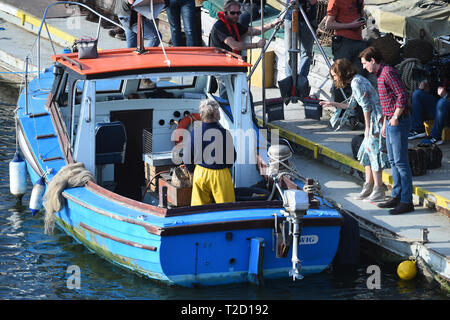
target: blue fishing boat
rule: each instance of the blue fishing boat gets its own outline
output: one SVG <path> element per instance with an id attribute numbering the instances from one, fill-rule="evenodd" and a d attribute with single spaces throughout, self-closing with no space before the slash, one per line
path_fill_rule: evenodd
<path id="1" fill-rule="evenodd" d="M 225 284 L 291 276 L 295 280 L 309 274 L 318 273 L 329 267 L 337 251 L 343 219 L 340 213 L 321 196 L 316 180 L 303 178 L 289 160 L 293 152 L 289 146 L 277 143 L 277 136 L 258 127 L 252 107 L 247 80 L 248 65 L 240 56 L 215 48 L 193 47 L 157 48 L 99 50 L 97 57 L 81 59 L 78 52 L 52 55 L 54 64 L 27 83 L 19 98 L 16 114 L 18 144 L 32 182 L 46 187 L 44 207 L 46 226 L 50 232 L 53 219 L 61 229 L 95 253 L 113 263 L 154 280 L 187 287 Z M 220 103 L 221 125 L 232 133 L 238 161 L 231 168 L 237 202 L 190 206 L 190 186 L 176 183 L 176 168 L 182 167 L 174 133 L 178 129 L 187 128 L 186 121 L 195 120 L 202 99 L 214 99 Z M 225 102 L 213 94 L 216 80 L 226 85 L 229 100 Z"/>

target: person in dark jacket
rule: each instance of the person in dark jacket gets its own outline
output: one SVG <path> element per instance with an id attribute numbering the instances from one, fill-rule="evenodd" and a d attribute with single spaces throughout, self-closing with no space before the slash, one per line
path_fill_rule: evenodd
<path id="1" fill-rule="evenodd" d="M 192 189 L 191 206 L 208 204 L 213 202 L 217 203 L 234 202 L 235 198 L 233 182 L 230 171 L 236 159 L 236 153 L 234 148 L 232 135 L 217 122 L 220 118 L 219 105 L 215 100 L 203 100 L 200 105 L 199 111 L 202 122 L 200 126 L 195 127 L 191 132 L 183 153 L 183 162 L 190 173 L 193 174 L 192 183 Z"/>
<path id="2" fill-rule="evenodd" d="M 238 22 L 239 17 L 241 14 L 241 3 L 235 0 L 228 0 L 224 5 L 223 11 L 218 12 L 218 17 L 219 19 L 213 26 L 210 33 L 209 46 L 221 48 L 241 55 L 241 51 L 249 49 L 264 48 L 266 41 L 263 37 L 256 43 L 242 41 L 243 36 L 248 36 L 261 35 L 262 30 L 266 31 L 274 27 L 283 21 L 278 18 L 269 23 L 265 24 L 262 29 L 262 26 L 254 27 L 249 27 L 242 25 Z M 221 98 L 227 100 L 228 98 L 224 83 L 218 78 L 219 86 L 219 93 Z"/>

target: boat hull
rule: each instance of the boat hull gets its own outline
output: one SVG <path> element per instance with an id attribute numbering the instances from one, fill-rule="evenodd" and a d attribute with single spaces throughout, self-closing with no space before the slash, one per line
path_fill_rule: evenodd
<path id="1" fill-rule="evenodd" d="M 273 233 L 273 228 L 241 229 L 228 229 L 213 232 L 189 233 L 170 236 L 161 236 L 149 233 L 145 226 L 116 220 L 98 214 L 97 210 L 93 211 L 69 200 L 64 209 L 56 214 L 58 225 L 66 232 L 93 252 L 115 264 L 152 279 L 186 287 L 219 285 L 249 281 L 250 240 L 254 238 L 263 239 L 262 277 L 269 279 L 288 277 L 292 266 L 290 251 L 284 258 L 276 258 L 276 239 Z M 301 262 L 301 274 L 306 275 L 321 272 L 330 265 L 338 248 L 340 229 L 338 225 L 330 226 L 305 226 L 302 231 L 299 249 L 299 258 Z"/>
<path id="2" fill-rule="evenodd" d="M 207 286 L 250 281 L 257 279 L 288 277 L 292 266 L 290 250 L 284 258 L 277 257 L 277 243 L 274 230 L 275 224 L 285 219 L 281 201 L 245 201 L 228 204 L 218 204 L 170 209 L 165 209 L 129 199 L 102 188 L 91 181 L 84 187 L 68 188 L 63 191 L 64 202 L 61 210 L 54 213 L 59 227 L 93 252 L 117 265 L 155 280 L 171 284 L 189 287 L 201 285 Z M 53 73 L 49 70 L 29 84 L 30 91 L 34 93 L 27 113 L 23 92 L 19 99 L 16 116 L 18 141 L 26 162 L 32 184 L 44 176 L 46 187 L 62 168 L 73 161 L 58 110 L 49 99 L 33 98 L 39 94 L 47 94 L 53 79 Z M 320 198 L 320 208 L 309 209 L 303 220 L 299 249 L 299 256 L 302 274 L 318 273 L 330 265 L 337 251 L 343 217 L 324 200 Z M 254 240 L 261 245 L 256 249 L 252 246 Z"/>

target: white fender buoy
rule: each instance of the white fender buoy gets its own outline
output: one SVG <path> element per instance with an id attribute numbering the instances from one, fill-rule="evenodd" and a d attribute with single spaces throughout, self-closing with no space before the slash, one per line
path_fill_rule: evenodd
<path id="1" fill-rule="evenodd" d="M 14 196 L 18 198 L 18 201 L 21 201 L 21 199 L 26 192 L 27 187 L 26 164 L 21 155 L 19 151 L 16 151 L 13 160 L 9 163 L 10 185 L 10 191 Z"/>
<path id="2" fill-rule="evenodd" d="M 45 190 L 45 183 L 43 178 L 41 177 L 36 183 L 33 187 L 30 199 L 29 207 L 31 211 L 33 217 L 42 207 L 43 197 Z"/>

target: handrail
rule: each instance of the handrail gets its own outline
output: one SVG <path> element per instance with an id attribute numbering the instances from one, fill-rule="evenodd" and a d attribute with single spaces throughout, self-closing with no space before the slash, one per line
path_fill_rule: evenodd
<path id="1" fill-rule="evenodd" d="M 63 54 L 60 58 L 67 61 L 73 65 L 77 66 L 80 70 L 83 70 L 83 68 L 82 64 L 64 55 Z"/>
<path id="2" fill-rule="evenodd" d="M 112 24 L 121 28 L 124 30 L 123 26 L 115 22 L 104 16 L 92 9 L 88 6 L 84 4 L 71 1 L 58 1 L 47 6 L 44 12 L 42 20 L 37 35 L 38 39 L 37 44 L 37 61 L 38 75 L 38 79 L 40 79 L 40 37 L 42 30 L 43 26 L 45 25 L 49 39 L 54 51 L 53 42 L 45 20 L 46 20 L 47 13 L 50 7 L 57 5 L 65 4 L 72 5 L 77 5 L 83 7 L 87 9 L 98 16 L 99 16 L 99 19 L 97 33 L 97 39 L 100 31 L 100 26 L 102 19 L 104 19 Z"/>

